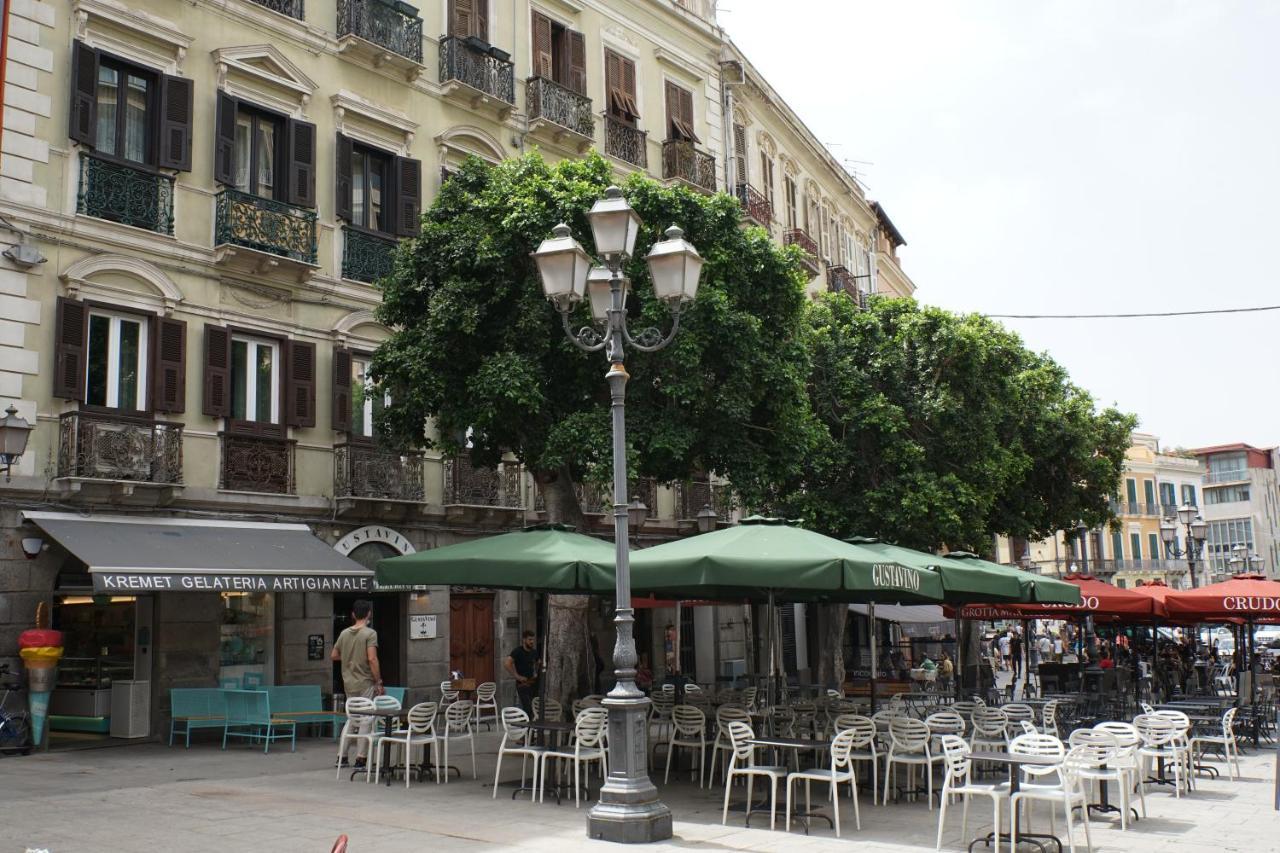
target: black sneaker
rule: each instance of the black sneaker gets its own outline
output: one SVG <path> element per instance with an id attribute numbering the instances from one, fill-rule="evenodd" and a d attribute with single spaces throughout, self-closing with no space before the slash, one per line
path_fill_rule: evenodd
<path id="1" fill-rule="evenodd" d="M 349 766 L 349 761 L 344 757 L 339 757 L 335 763 L 335 767 L 340 768 Z"/>
<path id="2" fill-rule="evenodd" d="M 354 770 L 358 771 L 367 770 L 367 763 L 365 759 L 358 759 L 353 766 L 352 766 Z"/>

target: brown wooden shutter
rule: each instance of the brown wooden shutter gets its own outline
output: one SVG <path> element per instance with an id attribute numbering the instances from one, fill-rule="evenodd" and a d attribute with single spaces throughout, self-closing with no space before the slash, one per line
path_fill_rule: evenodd
<path id="1" fill-rule="evenodd" d="M 473 12 L 473 29 L 471 34 L 487 42 L 489 41 L 488 18 L 488 0 L 472 0 Z"/>
<path id="2" fill-rule="evenodd" d="M 84 303 L 59 296 L 56 302 L 54 392 L 55 397 L 83 401 L 85 390 L 87 336 L 88 316 Z"/>
<path id="3" fill-rule="evenodd" d="M 640 113 L 637 100 L 637 88 L 636 69 L 634 61 L 626 58 L 621 58 L 620 68 L 621 74 L 621 86 L 627 110 L 633 123 L 640 118 Z"/>
<path id="4" fill-rule="evenodd" d="M 587 86 L 585 37 L 582 32 L 571 31 L 567 33 L 568 47 L 568 87 L 577 93 L 585 95 Z"/>
<path id="5" fill-rule="evenodd" d="M 746 130 L 743 125 L 734 123 L 733 128 L 735 167 L 735 182 L 739 184 L 749 184 L 749 179 L 747 165 L 747 139 Z"/>
<path id="6" fill-rule="evenodd" d="M 69 139 L 91 147 L 95 146 L 97 123 L 97 101 L 96 94 L 99 60 L 98 51 L 77 40 L 73 42 L 72 59 L 69 124 Z"/>
<path id="7" fill-rule="evenodd" d="M 403 236 L 415 236 L 418 232 L 420 224 L 421 198 L 422 186 L 420 161 L 408 158 L 396 157 L 394 161 L 395 175 L 396 199 L 394 233 Z"/>
<path id="8" fill-rule="evenodd" d="M 605 94 L 606 108 L 610 114 L 616 118 L 624 118 L 626 114 L 625 99 L 622 89 L 622 58 L 611 50 L 605 50 Z"/>
<path id="9" fill-rule="evenodd" d="M 680 104 L 680 88 L 668 80 L 665 86 L 665 100 L 667 120 L 667 139 L 683 139 L 683 131 L 681 127 Z"/>
<path id="10" fill-rule="evenodd" d="M 352 351 L 342 348 L 334 348 L 333 356 L 332 428 L 336 431 L 351 432 L 352 426 Z"/>
<path id="11" fill-rule="evenodd" d="M 193 80 L 164 74 L 160 81 L 159 137 L 157 166 L 188 172 L 191 166 L 193 91 Z"/>
<path id="12" fill-rule="evenodd" d="M 234 186 L 236 169 L 235 156 L 235 132 L 238 103 L 236 99 L 219 89 L 216 103 L 214 175 L 215 181 L 230 186 Z"/>
<path id="13" fill-rule="evenodd" d="M 314 124 L 291 118 L 288 123 L 288 157 L 289 161 L 288 184 L 288 201 L 292 204 L 305 207 L 315 207 L 316 149 L 316 129 Z"/>
<path id="14" fill-rule="evenodd" d="M 204 336 L 205 340 L 203 390 L 203 414 L 213 417 L 228 417 L 230 410 L 230 355 L 231 345 L 229 329 L 206 323 Z"/>
<path id="15" fill-rule="evenodd" d="M 554 79 L 554 70 L 552 40 L 552 21 L 542 13 L 532 12 L 533 69 L 534 75 L 550 80 Z"/>
<path id="16" fill-rule="evenodd" d="M 449 0 L 449 35 L 462 38 L 472 35 L 475 21 L 473 0 Z M 478 0 L 482 5 L 487 4 L 487 0 Z"/>
<path id="17" fill-rule="evenodd" d="M 152 370 L 151 407 L 155 412 L 180 413 L 185 412 L 185 376 L 186 322 L 164 317 L 156 317 L 153 324 L 152 349 Z"/>
<path id="18" fill-rule="evenodd" d="M 335 175 L 335 217 L 351 221 L 353 217 L 353 196 L 352 173 L 353 145 L 351 139 L 339 133 L 336 138 Z"/>
<path id="19" fill-rule="evenodd" d="M 693 96 L 689 90 L 677 87 L 679 95 L 679 116 L 687 139 L 696 143 L 700 141 L 694 130 L 694 119 Z"/>
<path id="20" fill-rule="evenodd" d="M 316 344 L 299 341 L 288 341 L 287 345 L 288 349 L 288 367 L 285 422 L 291 426 L 306 428 L 314 427 L 316 422 Z"/>

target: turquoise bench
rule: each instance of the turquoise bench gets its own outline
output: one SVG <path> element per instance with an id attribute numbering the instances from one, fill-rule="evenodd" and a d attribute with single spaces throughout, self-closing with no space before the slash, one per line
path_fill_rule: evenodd
<path id="1" fill-rule="evenodd" d="M 172 688 L 170 692 L 171 718 L 169 745 L 173 745 L 175 735 L 180 725 L 185 736 L 185 745 L 189 749 L 191 730 L 202 728 L 225 728 L 225 691 L 219 688 Z"/>
<path id="2" fill-rule="evenodd" d="M 345 720 L 345 716 L 324 708 L 320 685 L 311 685 L 287 685 L 260 688 L 268 693 L 270 706 L 274 715 L 292 718 L 299 725 L 329 726 L 333 737 L 336 738 L 338 725 Z"/>
<path id="3" fill-rule="evenodd" d="M 268 752 L 271 742 L 287 738 L 291 741 L 291 751 L 296 750 L 296 720 L 272 714 L 268 692 L 264 690 L 223 690 L 225 698 L 225 717 L 222 747 L 225 751 L 228 737 L 239 737 L 264 743 L 264 753 Z"/>

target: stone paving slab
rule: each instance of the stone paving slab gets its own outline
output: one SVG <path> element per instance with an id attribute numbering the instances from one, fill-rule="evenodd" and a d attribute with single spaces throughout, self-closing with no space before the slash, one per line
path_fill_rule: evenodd
<path id="1" fill-rule="evenodd" d="M 387 787 L 334 779 L 334 746 L 327 740 L 302 741 L 296 754 L 236 747 L 224 751 L 205 741 L 188 750 L 151 744 L 0 759 L 0 797 L 6 805 L 0 853 L 32 849 L 61 853 L 168 850 L 194 853 L 236 851 L 326 853 L 339 833 L 350 836 L 350 853 L 438 850 L 461 851 L 529 850 L 556 853 L 579 849 L 610 850 L 609 845 L 585 839 L 586 805 L 531 803 L 525 795 L 513 802 L 508 785 L 491 797 L 496 735 L 481 734 L 478 749 L 479 780 L 466 775 L 439 786 L 432 781 Z M 1148 817 L 1121 833 L 1115 816 L 1095 819 L 1090 826 L 1095 850 L 1135 853 L 1187 853 L 1280 850 L 1280 814 L 1272 809 L 1275 753 L 1264 750 L 1242 757 L 1243 780 L 1200 778 L 1196 792 L 1176 800 L 1168 787 L 1148 790 Z M 675 772 L 671 784 L 659 788 L 676 816 L 674 840 L 645 849 L 768 850 L 820 851 L 856 849 L 876 853 L 933 850 L 938 816 L 922 802 L 873 805 L 865 791 L 861 803 L 862 831 L 855 830 L 851 804 L 843 799 L 841 840 L 821 821 L 807 837 L 798 825 L 784 835 L 780 802 L 777 831 L 770 832 L 766 812 L 744 829 L 742 812 L 731 812 L 728 827 L 720 824 L 723 785 L 705 791 Z M 970 837 L 990 829 L 990 805 L 975 798 L 970 811 Z M 949 814 L 942 849 L 962 850 L 958 807 Z M 505 761 L 504 778 L 515 779 L 520 763 Z M 1035 828 L 1046 825 L 1044 805 L 1038 805 Z M 1076 842 L 1083 846 L 1083 834 L 1077 826 Z"/>

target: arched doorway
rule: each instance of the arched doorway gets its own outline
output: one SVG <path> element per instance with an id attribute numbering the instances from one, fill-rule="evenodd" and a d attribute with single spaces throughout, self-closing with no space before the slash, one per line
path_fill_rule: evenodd
<path id="1" fill-rule="evenodd" d="M 333 638 L 352 624 L 351 613 L 352 607 L 357 598 L 368 597 L 373 601 L 373 617 L 370 624 L 378 634 L 379 661 L 384 681 L 387 685 L 405 685 L 407 650 L 405 605 L 403 592 L 375 592 L 371 595 L 365 593 L 353 594 L 335 594 L 333 598 Z M 334 549 L 372 570 L 380 559 L 414 552 L 415 548 L 405 537 L 393 529 L 380 525 L 370 525 L 351 532 L 336 543 Z M 335 663 L 333 673 L 335 693 L 342 688 L 340 664 Z"/>

